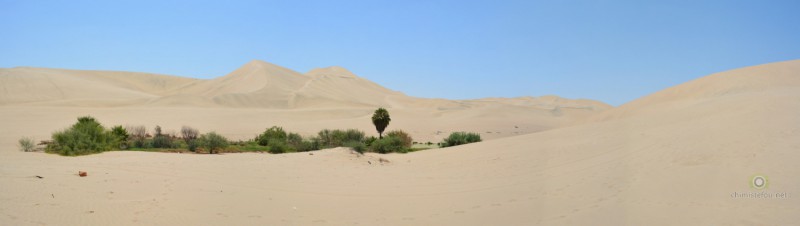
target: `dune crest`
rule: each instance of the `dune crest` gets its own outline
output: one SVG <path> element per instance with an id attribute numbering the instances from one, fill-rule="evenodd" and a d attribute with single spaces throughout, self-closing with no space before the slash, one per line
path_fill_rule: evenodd
<path id="1" fill-rule="evenodd" d="M 339 68 L 320 69 L 304 74 L 256 61 L 218 79 L 200 80 L 147 74 L 24 68 L 0 69 L 0 116 L 0 189 L 0 223 L 11 225 L 46 224 L 84 225 L 133 224 L 168 225 L 313 225 L 707 225 L 792 225 L 799 221 L 800 166 L 800 61 L 781 62 L 717 73 L 646 96 L 617 108 L 593 100 L 570 100 L 553 96 L 459 100 L 413 98 L 384 88 Z M 406 129 L 416 141 L 439 141 L 453 131 L 478 131 L 486 141 L 460 146 L 401 154 L 358 154 L 344 147 L 310 153 L 209 155 L 116 151 L 76 158 L 16 151 L 14 142 L 24 135 L 47 140 L 51 132 L 74 123 L 76 117 L 90 114 L 108 124 L 159 125 L 168 130 L 191 124 L 203 132 L 216 131 L 233 139 L 249 139 L 273 124 L 308 135 L 325 128 L 356 128 L 377 135 L 369 120 L 375 105 L 386 104 L 393 117 L 389 129 Z M 754 174 L 769 177 L 769 187 L 760 191 L 750 186 Z M 750 193 L 770 194 L 770 198 L 741 196 Z M 89 171 L 87 178 L 74 175 L 79 171 Z M 117 105 L 102 102 L 98 94 Z M 93 108 L 78 105 L 94 103 Z"/>

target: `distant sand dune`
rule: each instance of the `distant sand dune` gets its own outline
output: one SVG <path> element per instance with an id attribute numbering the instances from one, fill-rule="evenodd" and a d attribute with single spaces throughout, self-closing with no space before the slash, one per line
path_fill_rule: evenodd
<path id="1" fill-rule="evenodd" d="M 591 100 L 570 100 L 557 97 L 493 98 L 474 100 L 417 99 L 377 86 L 340 68 L 317 69 L 304 75 L 256 61 L 227 76 L 212 80 L 196 80 L 165 76 L 173 88 L 136 88 L 127 81 L 114 85 L 90 76 L 61 74 L 65 70 L 35 69 L 2 69 L 0 73 L 4 92 L 0 110 L 0 225 L 135 225 L 511 225 L 791 225 L 800 222 L 800 166 L 800 60 L 755 66 L 714 74 L 649 95 L 616 108 Z M 52 131 L 72 124 L 77 116 L 91 114 L 108 124 L 139 124 L 176 129 L 187 123 L 206 131 L 215 130 L 232 138 L 248 138 L 270 125 L 281 125 L 289 130 L 312 134 L 322 128 L 357 128 L 374 134 L 368 118 L 376 105 L 387 104 L 393 119 L 388 129 L 405 129 L 420 141 L 438 141 L 450 131 L 475 131 L 491 139 L 474 144 L 403 154 L 357 154 L 343 147 L 310 153 L 201 155 L 136 152 L 110 152 L 78 158 L 15 151 L 14 142 L 23 135 L 46 139 Z M 757 191 L 749 185 L 753 174 L 769 177 L 769 188 Z M 771 198 L 736 198 L 736 193 L 767 192 Z M 99 102 L 101 92 L 108 92 L 107 98 L 121 101 L 116 104 Z M 272 81 L 290 88 L 264 90 Z M 145 84 L 138 74 L 131 74 L 131 83 Z M 50 77 L 61 80 L 55 85 L 40 85 Z M 89 177 L 76 177 L 77 170 L 89 171 Z M 80 102 L 93 103 L 91 107 L 78 107 Z M 352 100 L 364 93 L 370 98 Z M 351 88 L 349 93 L 332 87 Z M 26 90 L 43 92 L 39 97 Z M 80 83 L 106 87 L 84 87 Z M 294 78 L 272 78 L 281 75 Z"/>

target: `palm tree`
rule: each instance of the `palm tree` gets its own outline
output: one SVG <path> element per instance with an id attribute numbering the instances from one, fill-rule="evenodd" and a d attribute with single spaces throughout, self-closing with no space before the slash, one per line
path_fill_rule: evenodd
<path id="1" fill-rule="evenodd" d="M 391 120 L 390 116 L 387 110 L 383 108 L 378 108 L 374 113 L 372 117 L 372 121 L 376 128 L 377 132 L 379 132 L 379 138 L 382 139 L 382 134 L 390 122 Z"/>

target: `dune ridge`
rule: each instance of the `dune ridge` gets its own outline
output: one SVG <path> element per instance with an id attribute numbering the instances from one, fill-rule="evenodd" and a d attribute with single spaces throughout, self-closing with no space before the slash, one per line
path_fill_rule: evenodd
<path id="1" fill-rule="evenodd" d="M 371 108 L 355 104 L 342 108 L 296 102 L 294 108 L 279 104 L 277 108 L 178 107 L 142 106 L 114 108 L 87 108 L 10 104 L 0 105 L 0 154 L 0 223 L 14 225 L 59 224 L 75 225 L 132 224 L 186 225 L 211 224 L 261 225 L 265 224 L 336 225 L 765 225 L 790 225 L 800 221 L 800 177 L 800 138 L 800 59 L 721 72 L 650 94 L 614 109 L 592 100 L 567 100 L 555 97 L 493 98 L 474 100 L 409 99 L 397 98 L 390 127 L 402 128 L 423 139 L 437 139 L 437 129 L 473 129 L 493 138 L 481 143 L 404 154 L 360 155 L 341 148 L 320 151 L 316 153 L 199 155 L 134 152 L 112 152 L 76 158 L 12 151 L 13 143 L 19 136 L 39 133 L 74 121 L 73 115 L 92 112 L 113 123 L 149 121 L 198 124 L 203 129 L 216 128 L 226 135 L 247 134 L 264 129 L 261 125 L 283 121 L 291 130 L 312 131 L 320 127 L 354 125 L 368 131 Z M 309 72 L 302 78 L 333 77 L 350 80 L 355 78 L 337 68 Z M 770 187 L 758 191 L 749 185 L 754 174 L 768 176 Z M 770 193 L 770 198 L 739 197 L 735 194 Z M 114 95 L 131 98 L 148 95 L 126 92 Z M 91 174 L 84 179 L 73 174 L 84 169 Z"/>

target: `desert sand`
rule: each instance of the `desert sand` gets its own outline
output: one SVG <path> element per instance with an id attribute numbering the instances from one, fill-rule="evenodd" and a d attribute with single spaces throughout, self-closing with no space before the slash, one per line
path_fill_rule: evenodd
<path id="1" fill-rule="evenodd" d="M 789 225 L 800 221 L 800 138 L 800 60 L 755 66 L 709 75 L 644 97 L 615 108 L 598 101 L 565 99 L 557 96 L 458 100 L 416 98 L 380 86 L 339 67 L 319 68 L 304 74 L 261 61 L 251 62 L 225 76 L 208 80 L 140 73 L 33 68 L 0 68 L 0 224 L 5 225 L 707 225 Z M 357 128 L 372 134 L 374 128 L 368 119 L 375 107 L 387 107 L 393 119 L 388 129 L 405 129 L 419 142 L 437 142 L 452 131 L 478 131 L 487 141 L 460 146 L 401 154 L 357 154 L 345 148 L 277 155 L 252 153 L 212 155 L 115 151 L 79 157 L 20 152 L 15 145 L 22 135 L 46 140 L 53 131 L 70 126 L 78 116 L 92 115 L 106 125 L 159 125 L 170 131 L 190 124 L 203 132 L 216 131 L 232 139 L 248 139 L 274 124 L 307 135 L 325 128 Z M 761 191 L 750 187 L 750 180 L 754 174 L 769 177 L 769 187 Z M 767 198 L 734 197 L 736 193 L 765 192 L 774 195 Z M 88 171 L 88 177 L 77 177 L 77 171 Z"/>

